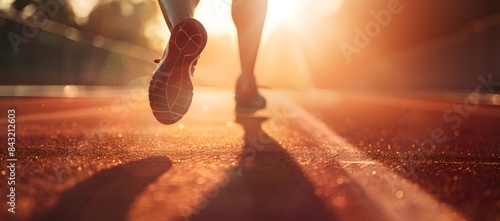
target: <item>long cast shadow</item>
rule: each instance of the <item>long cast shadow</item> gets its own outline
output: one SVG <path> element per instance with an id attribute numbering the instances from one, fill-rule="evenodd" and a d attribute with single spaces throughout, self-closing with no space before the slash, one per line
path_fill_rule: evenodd
<path id="1" fill-rule="evenodd" d="M 330 220 L 336 220 L 331 214 L 327 213 L 322 202 L 314 193 L 313 187 L 291 156 L 273 139 L 261 129 L 261 124 L 267 118 L 249 117 L 240 117 L 235 120 L 244 127 L 245 134 L 244 139 L 245 141 L 238 166 L 227 172 L 230 178 L 227 186 L 223 187 L 215 198 L 209 200 L 207 206 L 191 216 L 188 220 L 241 221 L 253 220 L 260 221 L 270 221 L 285 220 L 292 221 L 313 220 L 317 221 Z"/>
<path id="2" fill-rule="evenodd" d="M 58 203 L 54 209 L 48 213 L 43 215 L 33 214 L 32 221 L 67 221 L 71 220 L 114 221 L 123 221 L 133 201 L 147 186 L 171 168 L 172 164 L 169 158 L 164 156 L 157 156 L 144 159 L 117 166 L 100 172 L 63 193 Z"/>

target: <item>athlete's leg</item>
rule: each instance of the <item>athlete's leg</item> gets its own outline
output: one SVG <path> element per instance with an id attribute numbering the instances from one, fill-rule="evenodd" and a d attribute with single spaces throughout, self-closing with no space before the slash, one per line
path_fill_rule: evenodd
<path id="1" fill-rule="evenodd" d="M 267 0 L 233 0 L 232 15 L 237 31 L 238 35 L 239 50 L 242 75 L 254 75 L 254 69 L 259 47 L 261 39 L 262 31 L 266 15 L 267 7 Z"/>
<path id="2" fill-rule="evenodd" d="M 262 31 L 266 15 L 267 7 L 267 0 L 233 0 L 232 17 L 237 29 L 241 70 L 241 73 L 236 84 L 235 96 L 237 112 L 254 112 L 265 107 L 267 102 L 265 100 L 258 92 L 254 72 L 255 65 L 261 39 Z"/>
<path id="3" fill-rule="evenodd" d="M 159 4 L 167 24 L 170 30 L 177 24 L 181 21 L 187 18 L 192 18 L 196 7 L 200 0 L 159 0 Z"/>

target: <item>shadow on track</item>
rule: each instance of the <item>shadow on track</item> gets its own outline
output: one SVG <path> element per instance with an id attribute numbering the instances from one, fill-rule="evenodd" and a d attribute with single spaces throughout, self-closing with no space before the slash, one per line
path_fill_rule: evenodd
<path id="1" fill-rule="evenodd" d="M 54 209 L 47 214 L 39 216 L 34 214 L 31 221 L 66 221 L 70 220 L 115 221 L 124 220 L 127 213 L 134 199 L 151 183 L 171 168 L 172 164 L 169 158 L 164 156 L 151 157 L 121 165 L 102 171 L 75 186 L 62 194 L 58 203 Z"/>
<path id="2" fill-rule="evenodd" d="M 197 214 L 192 215 L 189 220 L 194 221 L 203 220 L 234 221 L 232 220 L 245 221 L 249 220 L 268 221 L 285 220 L 289 221 L 310 220 L 320 221 L 325 220 L 336 220 L 325 211 L 323 202 L 314 194 L 312 186 L 292 157 L 274 140 L 261 129 L 261 124 L 268 118 L 250 117 L 239 117 L 235 120 L 244 127 L 245 134 L 244 139 L 245 141 L 238 166 L 227 172 L 230 178 L 228 185 L 223 188 L 215 198 L 209 200 L 208 205 Z"/>

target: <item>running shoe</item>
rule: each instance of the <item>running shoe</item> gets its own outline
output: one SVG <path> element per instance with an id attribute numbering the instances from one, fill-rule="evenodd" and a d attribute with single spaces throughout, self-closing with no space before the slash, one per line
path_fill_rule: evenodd
<path id="1" fill-rule="evenodd" d="M 266 107 L 266 101 L 264 97 L 258 93 L 255 77 L 253 76 L 246 76 L 240 75 L 237 81 L 235 92 L 236 109 L 235 107 L 236 112 L 245 113 L 253 113 L 257 111 Z"/>
<path id="2" fill-rule="evenodd" d="M 171 32 L 170 39 L 161 59 L 154 60 L 158 65 L 153 75 L 149 88 L 149 98 L 152 111 L 156 119 L 163 124 L 173 124 L 180 120 L 187 112 L 192 102 L 193 90 L 193 76 L 195 67 L 198 59 L 207 42 L 207 34 L 205 29 L 200 22 L 192 18 L 187 18 L 175 26 Z"/>

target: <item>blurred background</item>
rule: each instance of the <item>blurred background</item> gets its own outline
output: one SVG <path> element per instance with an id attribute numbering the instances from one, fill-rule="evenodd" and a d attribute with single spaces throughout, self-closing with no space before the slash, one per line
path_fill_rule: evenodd
<path id="1" fill-rule="evenodd" d="M 477 76 L 492 74 L 494 81 L 500 81 L 500 0 L 473 1 L 469 0 L 371 0 L 269 0 L 268 15 L 256 71 L 260 84 L 277 88 L 292 88 L 304 90 L 311 88 L 323 88 L 337 90 L 371 91 L 472 90 L 479 84 Z M 151 75 L 155 67 L 153 59 L 160 58 L 169 36 L 168 32 L 156 0 L 0 0 L 0 85 L 132 85 L 135 79 Z M 205 24 L 209 33 L 209 42 L 198 64 L 195 83 L 201 86 L 232 87 L 239 72 L 236 33 L 230 15 L 231 5 L 230 0 L 202 0 L 195 16 Z"/>

